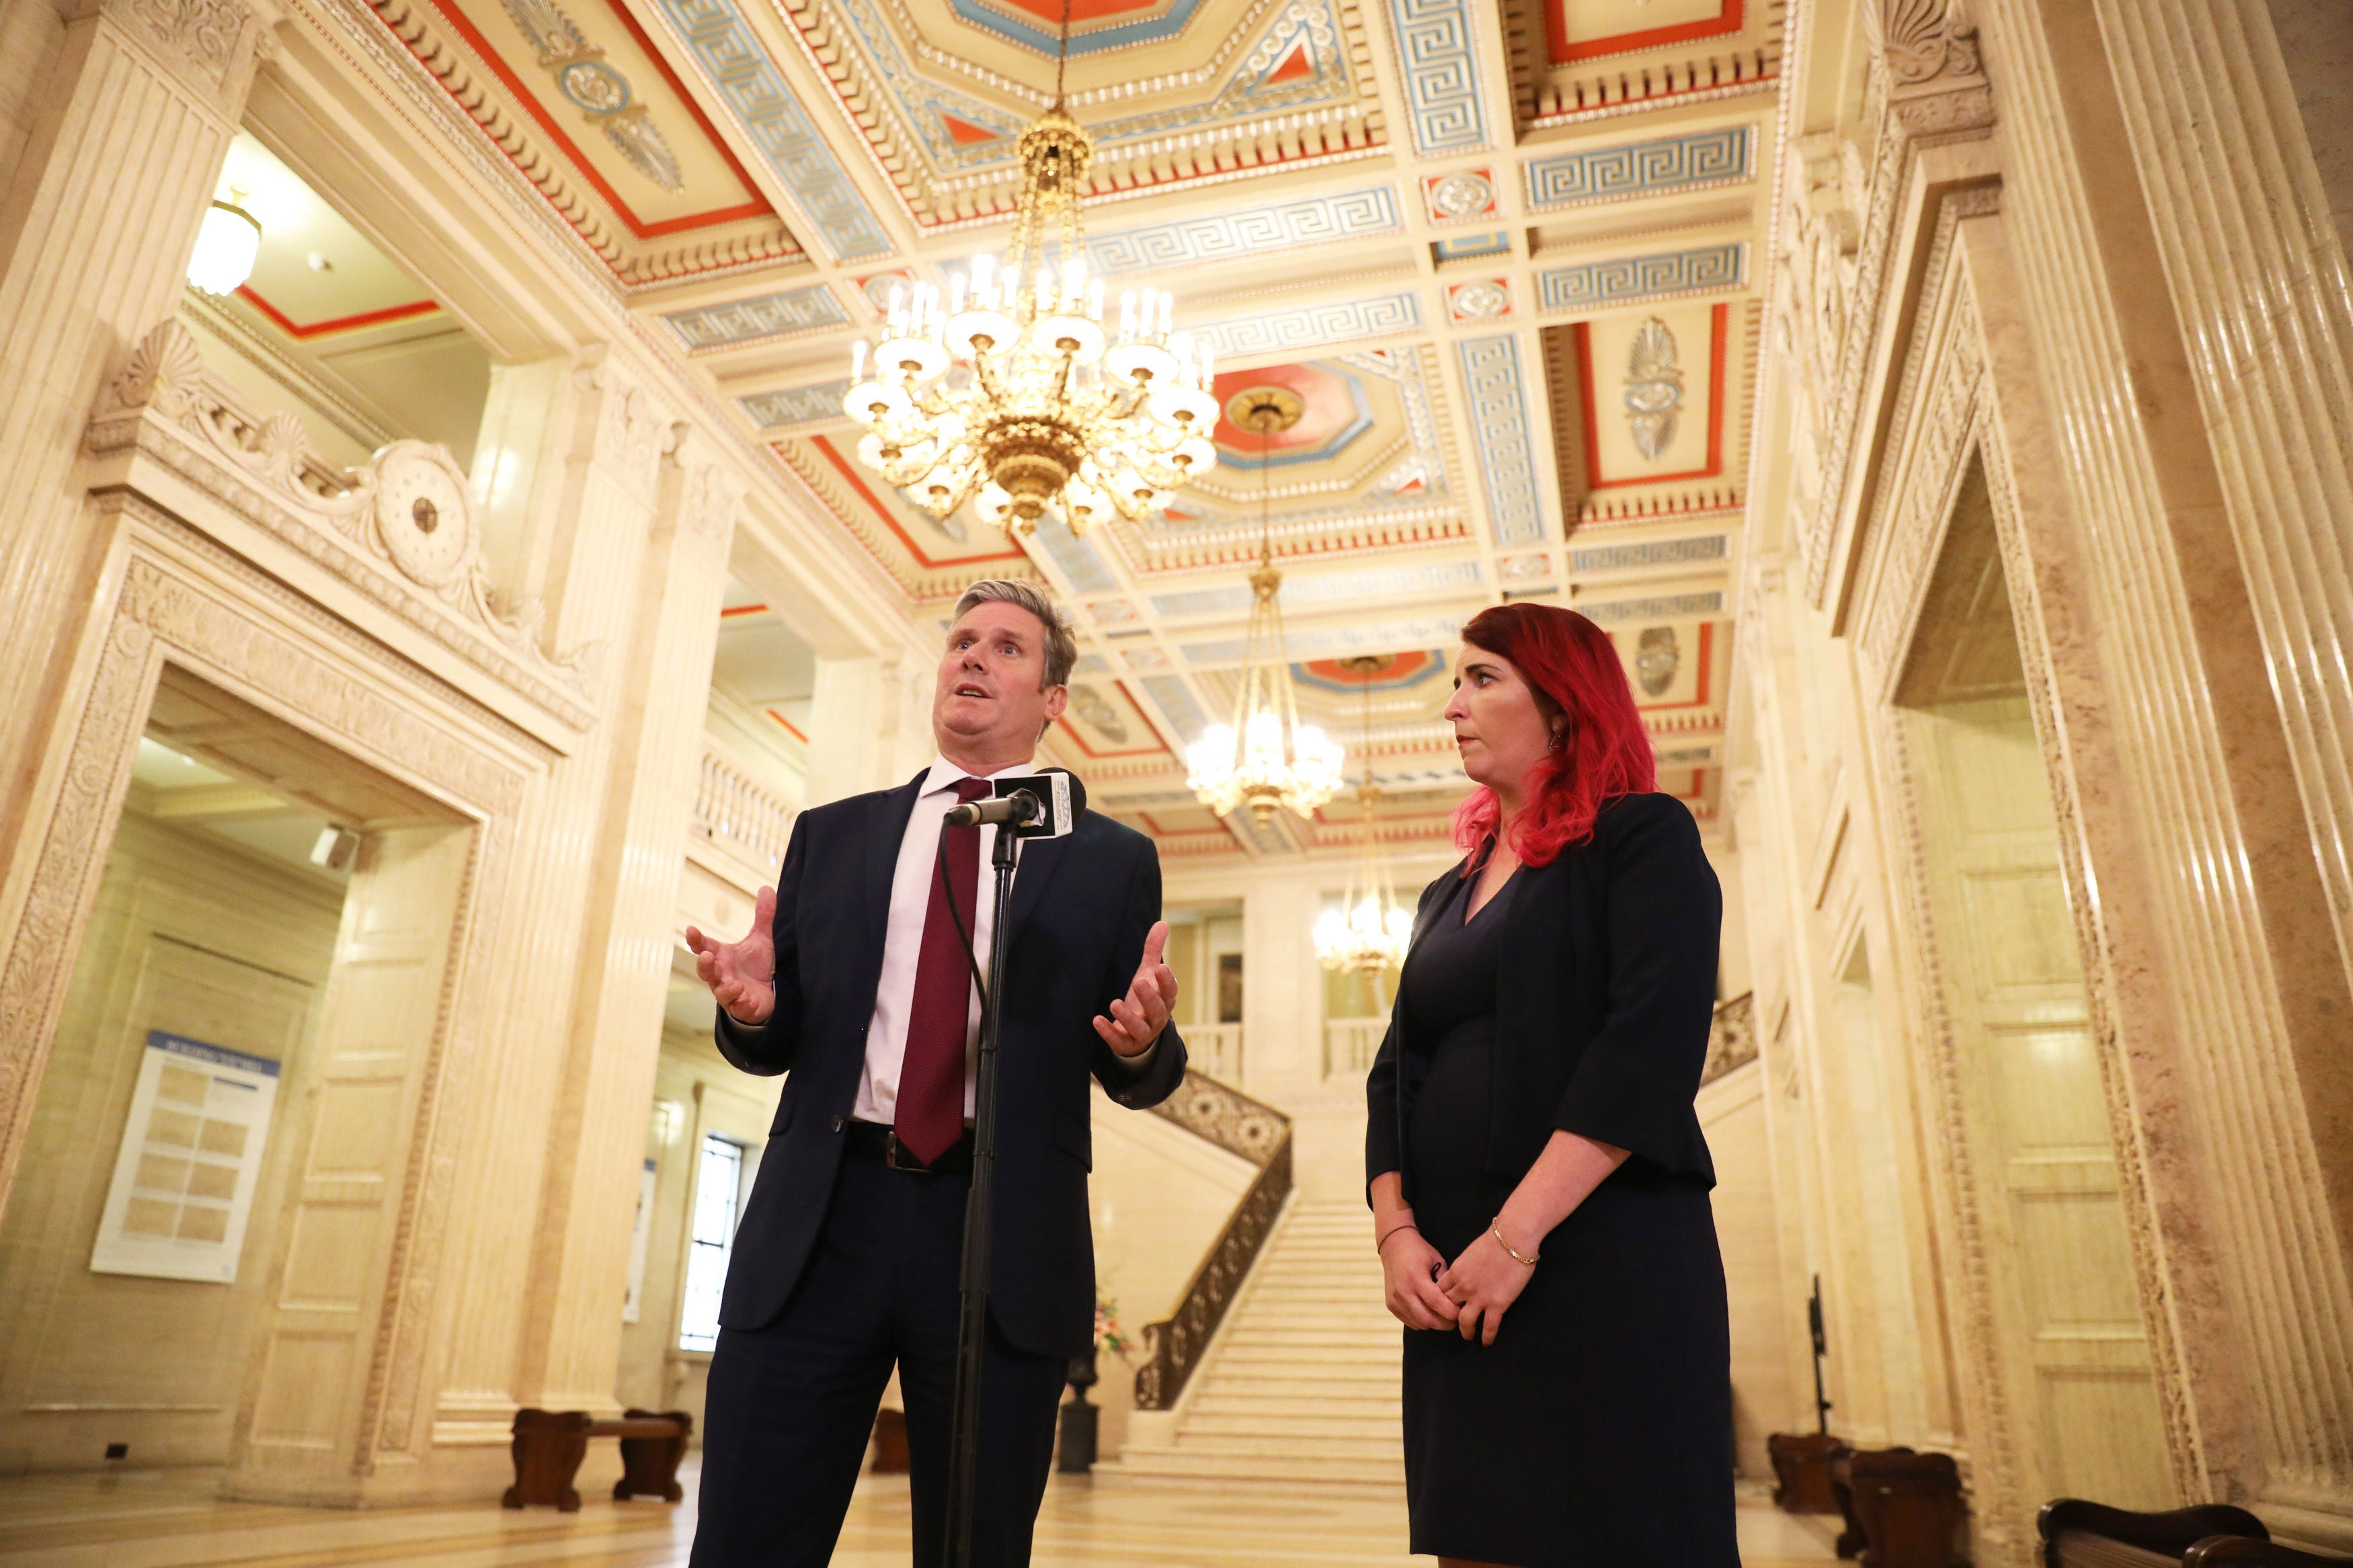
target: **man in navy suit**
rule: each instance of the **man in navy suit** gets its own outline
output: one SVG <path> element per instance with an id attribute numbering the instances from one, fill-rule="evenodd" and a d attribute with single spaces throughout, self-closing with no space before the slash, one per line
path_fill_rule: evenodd
<path id="1" fill-rule="evenodd" d="M 701 976 L 718 1002 L 717 1043 L 730 1062 L 755 1075 L 789 1074 L 733 1247 L 710 1373 L 694 1568 L 818 1568 L 831 1558 L 884 1387 L 895 1364 L 905 1400 L 917 1568 L 941 1562 L 979 1005 L 963 936 L 986 974 L 996 931 L 985 878 L 995 827 L 944 827 L 950 806 L 988 792 L 992 777 L 1035 773 L 1034 748 L 1064 706 L 1076 645 L 1056 607 L 1031 584 L 987 580 L 962 595 L 938 673 L 933 716 L 939 757 L 908 784 L 808 809 L 796 822 L 776 890 L 762 889 L 752 933 L 730 944 L 688 931 Z M 1008 968 L 1001 1013 L 989 1332 L 983 1370 L 975 1556 L 989 1568 L 1025 1564 L 1050 1463 L 1057 1405 L 1070 1360 L 1092 1351 L 1094 1283 L 1087 1182 L 1091 1167 L 1090 1075 L 1120 1104 L 1139 1109 L 1162 1101 L 1183 1080 L 1186 1047 L 1168 1020 L 1177 984 L 1165 963 L 1156 849 L 1146 837 L 1098 814 L 1082 813 L 1070 836 L 1023 842 L 1007 914 Z"/>

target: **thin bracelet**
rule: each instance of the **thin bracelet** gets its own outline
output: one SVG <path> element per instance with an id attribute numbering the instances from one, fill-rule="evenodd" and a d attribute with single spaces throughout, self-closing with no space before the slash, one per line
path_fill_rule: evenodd
<path id="1" fill-rule="evenodd" d="M 1540 1259 L 1540 1252 L 1523 1255 L 1514 1248 L 1500 1232 L 1500 1215 L 1491 1227 L 1491 1234 L 1510 1258 L 1515 1262 L 1526 1267 L 1534 1267 Z"/>
<path id="2" fill-rule="evenodd" d="M 1387 1240 L 1402 1231 L 1415 1231 L 1418 1235 L 1418 1228 L 1412 1222 L 1406 1222 L 1393 1227 L 1380 1236 L 1377 1242 L 1376 1248 L 1377 1256 L 1382 1255 Z"/>

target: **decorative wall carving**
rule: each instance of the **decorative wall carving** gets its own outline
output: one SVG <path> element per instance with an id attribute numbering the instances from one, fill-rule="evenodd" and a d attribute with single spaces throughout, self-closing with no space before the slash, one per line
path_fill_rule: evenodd
<path id="1" fill-rule="evenodd" d="M 1954 0 L 1879 0 L 1876 16 L 1880 25 L 1879 43 L 1888 71 L 1897 82 L 1908 85 L 1925 82 L 1945 73 L 1958 77 L 1975 76 L 1979 69 L 1975 29 L 1959 17 Z"/>
<path id="2" fill-rule="evenodd" d="M 1902 300 L 1887 273 L 1902 197 L 1920 153 L 1947 141 L 1985 137 L 1992 128 L 1991 94 L 1982 77 L 1939 77 L 1925 85 L 1894 84 L 1883 68 L 1872 74 L 1873 133 L 1867 177 L 1862 148 L 1825 139 L 1800 143 L 1799 205 L 1794 228 L 1784 223 L 1787 292 L 1777 278 L 1778 333 L 1813 372 L 1796 382 L 1809 390 L 1801 416 L 1800 481 L 1792 487 L 1793 514 L 1805 546 L 1807 596 L 1819 607 L 1827 591 L 1844 481 L 1861 426 L 1865 380 L 1882 333 Z M 1964 191 L 1945 199 L 1995 199 Z M 1965 57 L 1947 51 L 1945 63 L 1957 66 Z"/>
<path id="3" fill-rule="evenodd" d="M 100 458 L 133 452 L 159 462 L 577 730 L 593 721 L 596 649 L 576 649 L 558 659 L 547 656 L 539 643 L 540 605 L 493 590 L 481 554 L 464 476 L 444 449 L 412 441 L 396 442 L 365 469 L 335 471 L 303 450 L 301 421 L 288 413 L 257 422 L 207 380 L 192 334 L 172 319 L 148 333 L 123 371 L 106 385 L 87 431 L 87 449 Z"/>
<path id="4" fill-rule="evenodd" d="M 215 107 L 232 114 L 241 105 L 248 75 L 257 57 L 271 47 L 261 20 L 243 0 L 106 0 L 104 14 L 124 25 L 189 85 L 198 88 Z"/>

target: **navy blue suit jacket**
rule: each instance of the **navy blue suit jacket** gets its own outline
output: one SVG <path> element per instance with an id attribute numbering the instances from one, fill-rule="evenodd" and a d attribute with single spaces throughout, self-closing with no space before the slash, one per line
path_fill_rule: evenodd
<path id="1" fill-rule="evenodd" d="M 1116 1056 L 1094 1032 L 1090 1020 L 1128 989 L 1162 899 L 1156 848 L 1147 837 L 1097 813 L 1083 812 L 1071 834 L 1023 845 L 1004 931 L 1008 967 L 1001 1016 L 991 1308 L 997 1326 L 1017 1347 L 1040 1353 L 1082 1356 L 1093 1343 L 1094 1275 L 1087 1184 L 1092 1163 L 1090 1074 L 1121 1104 L 1140 1110 L 1167 1098 L 1185 1076 L 1186 1048 L 1173 1022 L 1138 1064 Z M 779 877 L 775 922 L 776 1009 L 765 1026 L 747 1028 L 722 1014 L 715 1031 L 722 1054 L 748 1073 L 788 1076 L 735 1242 L 719 1320 L 725 1328 L 764 1328 L 783 1310 L 816 1243 L 842 1158 L 842 1129 L 857 1096 L 881 971 L 893 871 L 923 773 L 903 785 L 811 808 L 797 819 Z M 992 897 L 993 871 L 983 863 L 978 897 Z"/>

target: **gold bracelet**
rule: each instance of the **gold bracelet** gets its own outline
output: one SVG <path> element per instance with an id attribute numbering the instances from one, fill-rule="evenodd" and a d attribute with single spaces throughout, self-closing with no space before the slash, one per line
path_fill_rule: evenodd
<path id="1" fill-rule="evenodd" d="M 1516 1251 L 1500 1232 L 1500 1215 L 1491 1227 L 1491 1234 L 1510 1258 L 1515 1262 L 1526 1267 L 1534 1267 L 1540 1259 L 1540 1252 L 1523 1255 Z"/>
<path id="2" fill-rule="evenodd" d="M 1382 1255 L 1387 1241 L 1395 1235 L 1404 1231 L 1413 1230 L 1418 1232 L 1417 1226 L 1412 1222 L 1406 1222 L 1394 1226 L 1380 1236 L 1377 1241 L 1376 1247 L 1377 1256 Z"/>

